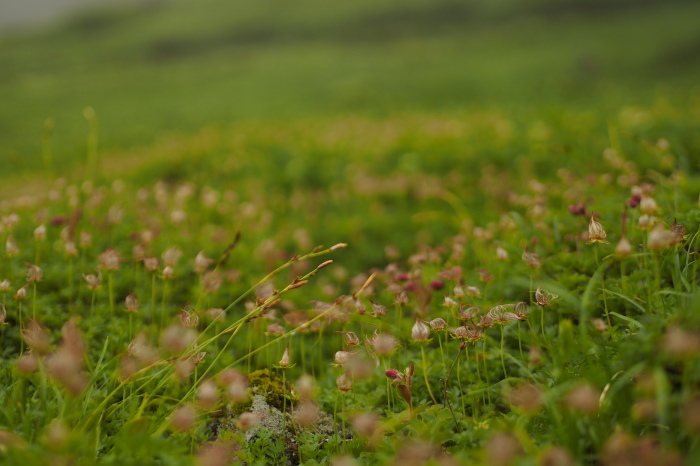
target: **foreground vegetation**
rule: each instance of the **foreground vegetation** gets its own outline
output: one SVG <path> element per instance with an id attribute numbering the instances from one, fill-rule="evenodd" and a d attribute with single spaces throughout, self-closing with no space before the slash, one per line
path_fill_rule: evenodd
<path id="1" fill-rule="evenodd" d="M 391 119 L 306 120 L 293 125 L 243 125 L 205 130 L 193 138 L 167 139 L 154 147 L 101 160 L 89 151 L 84 170 L 56 179 L 47 174 L 24 180 L 25 187 L 9 186 L 0 214 L 4 251 L 0 271 L 2 331 L 0 456 L 7 464 L 85 464 L 100 463 L 224 464 L 235 460 L 255 464 L 379 464 L 395 461 L 410 464 L 691 464 L 697 460 L 700 423 L 700 337 L 697 234 L 700 223 L 698 161 L 700 119 L 692 106 L 659 104 L 648 108 L 624 108 L 609 119 L 593 112 L 558 112 L 541 119 L 497 113 L 433 115 L 409 114 Z"/>

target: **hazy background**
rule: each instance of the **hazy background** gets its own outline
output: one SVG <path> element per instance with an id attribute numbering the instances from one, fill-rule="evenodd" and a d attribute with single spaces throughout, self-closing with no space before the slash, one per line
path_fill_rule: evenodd
<path id="1" fill-rule="evenodd" d="M 623 106 L 698 99 L 700 76 L 700 2 L 679 0 L 467 0 L 354 0 L 346 3 L 324 0 L 270 1 L 266 0 L 130 1 L 91 0 L 31 1 L 6 0 L 0 3 L 0 163 L 4 175 L 30 170 L 40 164 L 42 129 L 47 118 L 54 119 L 53 152 L 61 166 L 69 166 L 84 157 L 87 128 L 82 109 L 94 107 L 100 126 L 100 148 L 105 149 L 134 147 L 155 141 L 172 132 L 193 132 L 206 125 L 255 120 L 282 122 L 304 118 L 356 114 L 385 116 L 410 112 L 450 113 L 481 109 L 531 111 L 539 115 L 563 107 L 615 113 Z"/>

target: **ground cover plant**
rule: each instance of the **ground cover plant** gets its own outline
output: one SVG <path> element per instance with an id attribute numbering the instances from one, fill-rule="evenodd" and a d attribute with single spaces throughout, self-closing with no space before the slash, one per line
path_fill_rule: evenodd
<path id="1" fill-rule="evenodd" d="M 89 149 L 83 169 L 58 177 L 45 173 L 5 187 L 0 213 L 3 254 L 0 270 L 2 341 L 0 458 L 7 464 L 392 464 L 694 464 L 700 423 L 700 321 L 698 317 L 698 160 L 700 120 L 692 98 L 683 103 L 621 108 L 612 118 L 593 112 L 563 111 L 538 115 L 496 113 L 406 114 L 392 118 L 307 119 L 292 125 L 251 124 L 206 129 L 194 136 L 168 139 L 141 152 L 108 157 Z"/>

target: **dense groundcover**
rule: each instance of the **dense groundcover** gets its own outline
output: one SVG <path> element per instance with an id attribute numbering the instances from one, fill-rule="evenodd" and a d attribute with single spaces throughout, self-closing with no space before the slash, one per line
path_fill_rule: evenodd
<path id="1" fill-rule="evenodd" d="M 85 169 L 57 178 L 42 175 L 9 188 L 0 206 L 2 355 L 0 377 L 0 457 L 4 464 L 344 464 L 666 464 L 695 464 L 700 426 L 700 295 L 698 289 L 698 165 L 700 120 L 692 105 L 659 104 L 648 108 L 620 108 L 613 114 L 558 112 L 536 117 L 493 112 L 301 121 L 291 125 L 245 125 L 211 128 L 191 137 L 171 138 L 146 149 L 90 159 Z"/>

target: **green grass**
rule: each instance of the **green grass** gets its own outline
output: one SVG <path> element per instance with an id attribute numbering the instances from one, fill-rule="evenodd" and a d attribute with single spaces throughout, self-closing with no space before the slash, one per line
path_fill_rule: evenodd
<path id="1" fill-rule="evenodd" d="M 678 457 L 695 459 L 700 346 L 696 254 L 700 212 L 697 207 L 698 118 L 691 108 L 660 106 L 620 112 L 620 117 L 608 122 L 595 113 L 552 112 L 546 122 L 504 113 L 406 115 L 400 118 L 307 119 L 291 125 L 249 124 L 210 128 L 193 137 L 171 138 L 144 150 L 104 156 L 91 183 L 81 170 L 2 206 L 3 240 L 12 237 L 20 254 L 3 257 L 1 274 L 12 283 L 2 299 L 8 311 L 2 337 L 3 459 L 11 465 L 80 457 L 84 463 L 158 462 L 187 465 L 208 446 L 251 463 L 278 461 L 282 454 L 309 465 L 350 454 L 368 464 L 386 463 L 407 454 L 492 465 L 524 455 L 514 464 L 528 464 L 553 449 L 578 461 L 615 463 L 618 454 L 669 462 Z M 269 368 L 292 383 L 307 373 L 318 388 L 312 402 L 339 422 L 317 450 L 288 451 L 280 435 L 264 431 L 246 443 L 232 418 L 222 418 L 230 388 L 220 385 L 213 405 L 199 406 L 196 395 L 199 384 L 230 366 L 243 373 Z M 458 320 L 460 309 L 476 305 L 480 316 L 521 301 L 528 304 L 527 321 L 486 326 L 482 341 L 463 343 L 444 332 L 432 332 L 427 343 L 414 342 L 414 321 L 443 318 L 451 332 L 476 322 Z M 686 227 L 688 236 L 657 248 L 651 234 L 637 227 L 640 206 L 629 210 L 626 230 L 633 249 L 629 258 L 615 256 L 631 182 L 654 192 L 662 232 L 675 220 Z M 48 352 L 34 373 L 18 372 L 21 349 L 43 354 L 36 341 L 19 335 L 34 313 L 50 334 Z M 584 238 L 589 218 L 572 216 L 568 205 L 581 203 L 598 214 L 611 244 L 587 245 Z M 355 368 L 353 388 L 343 393 L 335 387 L 346 368 L 330 366 L 337 350 L 354 351 L 370 365 Z M 73 365 L 57 366 L 56 358 L 73 348 L 61 338 L 61 327 L 73 317 L 87 345 Z M 203 294 L 203 276 L 192 267 L 198 251 L 214 259 L 221 285 Z M 393 334 L 400 346 L 373 363 L 375 332 Z M 409 398 L 395 386 L 408 385 L 408 375 L 390 385 L 383 372 L 391 368 L 401 370 L 415 364 Z M 42 280 L 27 287 L 27 300 L 12 297 L 25 282 L 27 263 L 43 268 Z M 285 422 L 296 442 L 319 441 L 292 414 Z M 110 247 L 120 252 L 120 268 L 111 272 L 99 265 L 99 256 Z M 164 252 L 175 246 L 183 252 L 170 279 L 165 279 Z M 78 241 L 83 231 L 92 234 L 92 244 L 80 246 L 76 257 L 65 254 L 66 241 Z M 182 309 L 198 314 L 201 322 L 188 331 L 177 322 Z M 523 251 L 538 253 L 542 266 L 531 270 L 521 258 Z M 538 288 L 558 295 L 546 308 L 536 305 Z M 83 275 L 101 272 L 101 289 L 88 290 Z M 327 249 L 296 259 L 317 244 L 346 243 L 348 247 Z M 194 374 L 186 370 L 187 357 L 207 351 Z M 139 254 L 160 259 L 157 272 L 144 270 Z M 226 309 L 225 321 L 212 325 L 205 310 Z M 132 292 L 139 301 L 137 314 L 126 313 L 124 299 Z M 602 153 L 612 145 L 626 165 L 605 161 Z M 356 332 L 361 346 L 348 347 L 339 331 Z M 291 368 L 278 368 L 287 341 L 291 347 Z M 47 240 L 31 239 L 38 224 L 48 225 Z M 287 408 L 302 410 L 298 395 L 289 394 Z M 479 296 L 461 295 L 459 287 L 478 286 Z M 385 316 L 371 317 L 373 302 L 386 307 Z M 276 309 L 270 320 L 251 319 L 270 308 Z M 498 245 L 509 253 L 504 263 L 496 259 Z M 283 335 L 267 330 L 272 321 L 282 326 Z M 493 281 L 481 282 L 479 270 L 488 270 Z M 127 348 L 139 332 L 144 340 Z M 395 304 L 403 290 L 408 301 Z M 372 414 L 362 425 L 355 417 Z M 147 359 L 143 344 L 156 354 Z M 447 406 L 440 381 L 446 381 Z M 329 257 L 333 263 L 315 271 Z"/>
<path id="2" fill-rule="evenodd" d="M 390 115 L 406 111 L 442 111 L 484 107 L 513 110 L 554 106 L 615 109 L 624 104 L 651 105 L 657 98 L 685 101 L 688 89 L 697 83 L 697 5 L 693 2 L 623 2 L 618 5 L 572 3 L 567 7 L 551 2 L 464 3 L 447 1 L 361 2 L 330 7 L 324 2 L 310 0 L 292 5 L 209 0 L 195 4 L 167 2 L 144 9 L 125 9 L 110 13 L 95 13 L 38 33 L 5 37 L 0 44 L 1 155 L 14 161 L 4 173 L 16 173 L 15 164 L 34 172 L 40 165 L 40 136 L 45 119 L 55 118 L 54 149 L 58 168 L 75 164 L 84 144 L 83 107 L 93 106 L 101 122 L 101 145 L 106 148 L 129 147 L 155 141 L 162 132 L 190 132 L 213 122 L 261 120 L 292 121 L 300 117 L 345 114 Z"/>
<path id="3" fill-rule="evenodd" d="M 537 464 L 695 464 L 700 456 L 700 333 L 698 271 L 700 115 L 698 111 L 695 6 L 693 2 L 426 2 L 299 2 L 292 4 L 206 0 L 88 14 L 52 29 L 6 38 L 0 45 L 0 150 L 10 157 L 0 178 L 0 461 L 4 464 L 214 464 L 222 457 L 249 464 L 392 464 L 410 459 L 426 464 L 532 465 Z M 285 414 L 249 415 L 251 395 L 262 393 Z M 40 133 L 47 116 L 57 119 L 50 146 Z M 448 328 L 426 332 L 420 323 L 444 319 Z M 645 229 L 644 212 L 655 217 L 656 229 Z M 245 425 L 264 424 L 246 439 Z M 593 215 L 606 231 L 589 230 Z M 624 236 L 631 250 L 616 250 Z M 314 424 L 313 409 L 327 413 Z M 117 251 L 117 266 L 105 260 Z"/>

